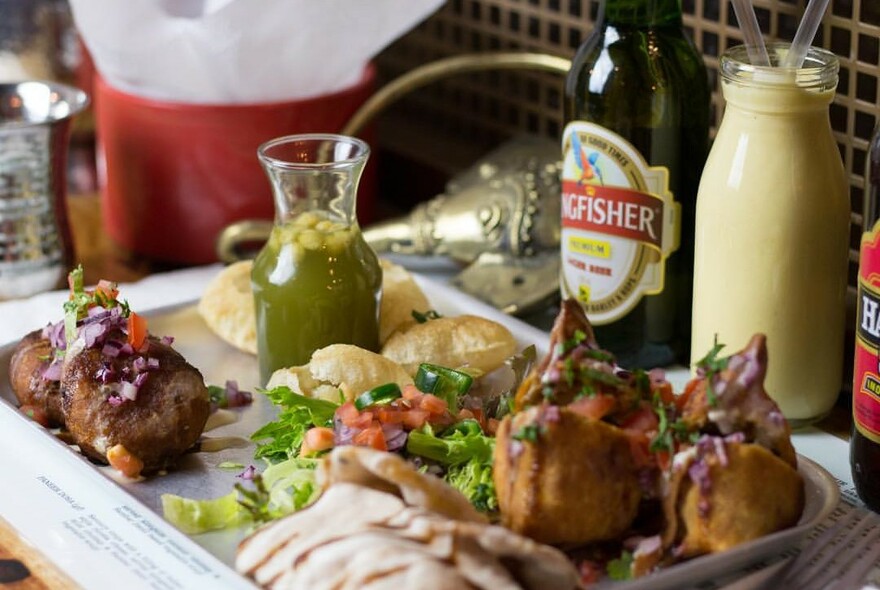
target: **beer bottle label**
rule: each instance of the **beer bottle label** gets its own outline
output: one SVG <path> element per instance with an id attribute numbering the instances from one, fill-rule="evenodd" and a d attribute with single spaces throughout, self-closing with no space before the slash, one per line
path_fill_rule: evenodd
<path id="1" fill-rule="evenodd" d="M 592 323 L 599 325 L 610 323 L 624 316 L 646 295 L 660 293 L 664 289 L 665 259 L 679 247 L 681 226 L 680 208 L 669 188 L 669 173 L 665 167 L 650 167 L 639 152 L 624 138 L 598 125 L 575 120 L 566 126 L 562 141 L 563 152 L 561 242 L 561 289 L 563 297 L 575 297 L 583 304 Z"/>
<path id="2" fill-rule="evenodd" d="M 877 348 L 880 343 L 880 221 L 878 221 L 870 232 L 864 233 L 861 243 L 858 282 L 858 303 L 853 392 L 853 418 L 855 426 L 863 435 L 880 444 L 880 353 Z"/>

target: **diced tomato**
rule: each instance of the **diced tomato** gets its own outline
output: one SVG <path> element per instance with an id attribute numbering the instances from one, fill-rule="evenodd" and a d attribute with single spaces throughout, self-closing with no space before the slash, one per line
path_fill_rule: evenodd
<path id="1" fill-rule="evenodd" d="M 305 432 L 300 452 L 300 456 L 308 456 L 315 453 L 333 448 L 334 446 L 334 430 L 324 427 L 314 427 Z"/>
<path id="2" fill-rule="evenodd" d="M 335 418 L 341 421 L 345 426 L 352 426 L 353 422 L 357 419 L 360 413 L 352 402 L 346 402 L 339 407 L 335 412 Z"/>
<path id="3" fill-rule="evenodd" d="M 405 429 L 414 430 L 422 427 L 428 419 L 430 414 L 427 411 L 418 409 L 413 409 L 403 413 L 403 422 Z"/>
<path id="4" fill-rule="evenodd" d="M 599 394 L 585 397 L 574 401 L 566 407 L 569 410 L 595 420 L 600 420 L 604 417 L 612 412 L 616 405 L 616 400 L 612 395 Z"/>
<path id="5" fill-rule="evenodd" d="M 49 427 L 49 421 L 47 412 L 42 408 L 26 404 L 20 407 L 20 411 L 36 422 L 45 427 Z"/>
<path id="6" fill-rule="evenodd" d="M 655 412 L 646 402 L 642 402 L 639 408 L 627 414 L 620 422 L 620 427 L 626 430 L 632 430 L 643 433 L 656 433 L 659 427 L 659 421 Z"/>
<path id="7" fill-rule="evenodd" d="M 424 394 L 419 403 L 419 408 L 433 414 L 442 414 L 448 411 L 448 406 L 447 402 L 432 394 Z"/>
<path id="8" fill-rule="evenodd" d="M 416 401 L 420 399 L 423 394 L 414 384 L 407 384 L 402 390 L 402 396 L 404 400 Z"/>
<path id="9" fill-rule="evenodd" d="M 353 439 L 353 444 L 360 446 L 370 447 L 377 450 L 386 451 L 388 450 L 387 443 L 383 432 L 380 427 L 372 427 L 364 430 L 355 435 Z"/>
<path id="10" fill-rule="evenodd" d="M 121 444 L 116 444 L 107 451 L 106 456 L 109 464 L 115 469 L 127 477 L 131 478 L 135 478 L 139 476 L 144 467 L 143 461 L 131 453 Z"/>
<path id="11" fill-rule="evenodd" d="M 665 472 L 667 471 L 671 465 L 671 455 L 668 451 L 662 450 L 654 453 L 659 468 Z"/>
<path id="12" fill-rule="evenodd" d="M 117 298 L 118 294 L 118 290 L 116 287 L 116 283 L 102 279 L 101 279 L 96 286 L 95 291 L 97 293 L 101 293 L 105 298 L 109 300 L 113 300 Z"/>
<path id="13" fill-rule="evenodd" d="M 676 397 L 671 383 L 667 381 L 659 381 L 651 384 L 652 393 L 658 393 L 664 404 L 669 404 L 674 403 Z"/>
<path id="14" fill-rule="evenodd" d="M 494 418 L 490 418 L 487 422 L 485 430 L 488 435 L 495 436 L 500 422 Z"/>
<path id="15" fill-rule="evenodd" d="M 134 312 L 130 312 L 128 319 L 128 341 L 135 350 L 139 350 L 143 344 L 147 336 L 147 320 Z"/>
<path id="16" fill-rule="evenodd" d="M 682 393 L 675 398 L 675 403 L 679 411 L 683 410 L 686 404 L 696 391 L 703 380 L 698 378 L 694 378 L 687 383 Z"/>
<path id="17" fill-rule="evenodd" d="M 374 416 L 373 412 L 369 411 L 363 411 L 353 420 L 348 425 L 355 428 L 361 429 L 365 429 L 373 426 Z"/>
<path id="18" fill-rule="evenodd" d="M 485 432 L 487 426 L 486 417 L 483 410 L 478 408 L 472 410 L 474 417 L 479 423 Z"/>
<path id="19" fill-rule="evenodd" d="M 457 418 L 459 421 L 467 419 L 475 419 L 475 414 L 470 409 L 463 408 L 457 413 Z"/>
<path id="20" fill-rule="evenodd" d="M 379 422 L 386 424 L 391 424 L 402 423 L 404 418 L 403 417 L 404 412 L 396 407 L 381 407 L 376 410 L 376 414 Z"/>

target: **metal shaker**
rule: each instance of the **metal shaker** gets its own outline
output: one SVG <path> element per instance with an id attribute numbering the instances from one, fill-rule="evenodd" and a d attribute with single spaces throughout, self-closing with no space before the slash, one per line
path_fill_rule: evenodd
<path id="1" fill-rule="evenodd" d="M 66 194 L 66 167 L 70 119 L 88 104 L 86 92 L 64 85 L 39 80 L 0 84 L 0 300 L 27 296 L 60 286 L 73 261 L 73 244 L 67 217 Z"/>

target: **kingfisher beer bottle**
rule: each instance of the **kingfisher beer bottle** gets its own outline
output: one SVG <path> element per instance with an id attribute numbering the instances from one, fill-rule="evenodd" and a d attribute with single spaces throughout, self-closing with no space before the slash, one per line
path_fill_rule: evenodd
<path id="1" fill-rule="evenodd" d="M 853 480 L 860 498 L 874 511 L 880 512 L 880 126 L 874 135 L 870 148 L 867 174 L 868 180 L 863 218 L 865 231 L 861 243 L 858 279 L 858 302 L 852 407 L 853 411 L 853 426 L 850 447 L 850 458 Z"/>
<path id="2" fill-rule="evenodd" d="M 575 297 L 583 304 L 602 346 L 614 352 L 622 366 L 658 366 L 689 359 L 692 289 L 695 197 L 707 152 L 710 92 L 704 62 L 683 30 L 679 0 L 603 0 L 596 28 L 576 53 L 565 86 L 565 127 L 562 139 L 563 166 L 561 256 L 561 296 Z"/>

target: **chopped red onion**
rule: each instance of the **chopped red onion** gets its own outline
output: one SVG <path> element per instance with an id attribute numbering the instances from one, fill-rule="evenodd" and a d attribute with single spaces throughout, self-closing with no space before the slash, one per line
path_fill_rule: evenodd
<path id="1" fill-rule="evenodd" d="M 544 409 L 542 415 L 542 423 L 554 423 L 559 422 L 560 418 L 560 410 L 558 406 L 552 405 L 547 405 Z"/>
<path id="2" fill-rule="evenodd" d="M 717 457 L 722 467 L 726 467 L 728 464 L 728 457 L 726 452 L 724 440 L 719 437 L 713 437 L 712 440 L 714 444 L 714 452 Z"/>
<path id="3" fill-rule="evenodd" d="M 383 427 L 383 432 L 385 435 L 387 447 L 389 451 L 397 451 L 405 447 L 408 436 L 408 434 L 401 428 L 392 435 L 385 431 L 384 425 Z"/>
<path id="4" fill-rule="evenodd" d="M 60 381 L 62 374 L 62 362 L 56 358 L 44 369 L 41 375 L 42 379 L 48 381 Z"/>
<path id="5" fill-rule="evenodd" d="M 660 535 L 655 535 L 639 539 L 634 548 L 634 557 L 645 555 L 649 555 L 659 551 L 662 549 L 662 544 Z"/>
<path id="6" fill-rule="evenodd" d="M 123 345 L 118 341 L 112 340 L 108 340 L 104 345 L 102 349 L 102 355 L 112 358 L 117 358 L 119 355 Z"/>
<path id="7" fill-rule="evenodd" d="M 516 459 L 522 454 L 524 450 L 524 446 L 521 441 L 513 439 L 508 443 L 508 452 L 510 459 Z"/>
<path id="8" fill-rule="evenodd" d="M 137 398 L 138 388 L 135 384 L 124 381 L 120 381 L 118 385 L 119 385 L 119 395 L 123 398 L 133 401 Z"/>
<path id="9" fill-rule="evenodd" d="M 95 378 L 103 384 L 107 384 L 111 382 L 116 380 L 116 373 L 112 367 L 109 362 L 104 362 L 101 366 L 96 373 Z"/>
<path id="10" fill-rule="evenodd" d="M 125 400 L 114 393 L 110 395 L 107 399 L 108 403 L 112 406 L 117 407 L 125 403 Z"/>
<path id="11" fill-rule="evenodd" d="M 165 335 L 161 339 L 161 343 L 167 346 L 171 346 L 172 345 L 174 341 L 174 337 Z"/>
<path id="12" fill-rule="evenodd" d="M 82 326 L 79 334 L 82 339 L 83 337 L 84 343 L 86 348 L 92 348 L 105 335 L 108 329 L 108 326 L 102 323 L 90 323 Z"/>
<path id="13" fill-rule="evenodd" d="M 337 446 L 349 445 L 353 444 L 353 439 L 357 434 L 361 432 L 361 429 L 347 426 L 336 420 L 334 426 L 334 445 Z"/>
<path id="14" fill-rule="evenodd" d="M 237 381 L 233 380 L 227 380 L 225 386 L 225 392 L 227 403 L 227 407 L 232 408 L 245 406 L 252 403 L 253 397 L 251 393 L 247 391 L 239 389 Z"/>
<path id="15" fill-rule="evenodd" d="M 137 356 L 132 363 L 132 368 L 136 374 L 142 373 L 147 370 L 147 359 L 142 356 Z"/>
<path id="16" fill-rule="evenodd" d="M 160 364 L 158 359 L 154 357 L 152 357 L 147 359 L 147 370 L 155 370 L 159 369 Z"/>
<path id="17" fill-rule="evenodd" d="M 137 375 L 133 381 L 133 385 L 139 389 L 143 386 L 147 379 L 149 374 L 144 372 Z"/>
<path id="18" fill-rule="evenodd" d="M 243 472 L 236 476 L 236 477 L 240 478 L 244 480 L 253 480 L 256 473 L 256 469 L 254 465 L 249 465 Z"/>
<path id="19" fill-rule="evenodd" d="M 66 348 L 65 326 L 63 321 L 52 324 L 51 323 L 44 327 L 41 336 L 49 340 L 51 348 L 59 350 L 65 350 Z"/>
<path id="20" fill-rule="evenodd" d="M 745 433 L 741 432 L 736 432 L 731 434 L 724 437 L 724 441 L 728 443 L 742 443 L 746 441 Z"/>
<path id="21" fill-rule="evenodd" d="M 709 492 L 711 488 L 711 483 L 709 467 L 707 463 L 702 459 L 698 459 L 692 463 L 688 470 L 690 478 L 698 488 L 702 495 L 703 495 Z"/>

